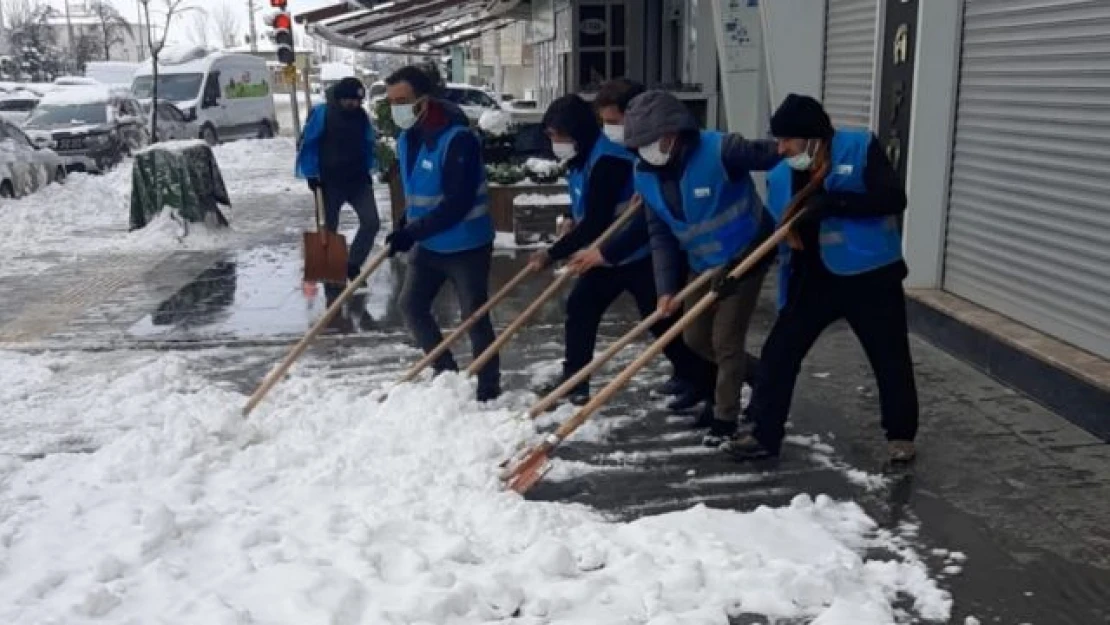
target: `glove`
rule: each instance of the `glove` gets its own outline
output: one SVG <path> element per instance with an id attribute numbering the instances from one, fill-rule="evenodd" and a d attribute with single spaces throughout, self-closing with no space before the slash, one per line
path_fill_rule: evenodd
<path id="1" fill-rule="evenodd" d="M 392 256 L 399 252 L 403 253 L 409 251 L 416 242 L 413 237 L 407 230 L 401 229 L 393 232 L 386 236 L 385 242 L 389 247 L 389 256 Z"/>
<path id="2" fill-rule="evenodd" d="M 317 191 L 320 187 L 320 180 L 317 178 L 307 178 L 307 184 L 308 188 L 313 192 Z"/>
<path id="3" fill-rule="evenodd" d="M 742 280 L 742 277 L 735 278 L 730 276 L 729 271 L 735 266 L 731 264 L 721 268 L 720 272 L 712 279 L 711 286 L 712 290 L 718 295 L 718 299 L 724 299 L 736 293 Z"/>

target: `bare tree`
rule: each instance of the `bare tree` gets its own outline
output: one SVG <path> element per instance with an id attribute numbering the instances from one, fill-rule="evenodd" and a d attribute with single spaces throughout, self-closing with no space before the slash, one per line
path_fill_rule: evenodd
<path id="1" fill-rule="evenodd" d="M 226 49 L 235 45 L 239 42 L 239 36 L 242 26 L 240 19 L 232 5 L 226 0 L 222 1 L 209 11 L 217 33 L 221 43 Z"/>
<path id="2" fill-rule="evenodd" d="M 146 34 L 148 46 L 151 54 L 152 72 L 152 100 L 150 110 L 150 135 L 152 143 L 157 141 L 157 109 L 159 78 L 159 57 L 165 46 L 168 33 L 174 19 L 190 12 L 199 10 L 196 6 L 192 5 L 190 0 L 139 0 L 142 4 L 147 30 Z M 162 26 L 157 36 L 151 18 L 151 5 L 153 1 L 156 5 L 154 11 L 155 16 L 161 18 Z"/>
<path id="3" fill-rule="evenodd" d="M 90 5 L 90 11 L 97 19 L 99 27 L 100 42 L 103 46 L 104 54 L 104 60 L 110 60 L 111 49 L 114 45 L 127 43 L 123 33 L 134 37 L 132 25 L 120 13 L 116 7 L 107 0 L 97 0 Z"/>
<path id="4" fill-rule="evenodd" d="M 210 17 L 207 11 L 203 10 L 197 10 L 193 12 L 189 32 L 189 37 L 190 41 L 198 45 L 207 47 L 210 39 Z"/>

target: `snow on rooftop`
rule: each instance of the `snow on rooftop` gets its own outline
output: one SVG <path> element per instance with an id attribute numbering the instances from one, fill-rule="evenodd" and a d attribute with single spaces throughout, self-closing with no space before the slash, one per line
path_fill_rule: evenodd
<path id="1" fill-rule="evenodd" d="M 62 88 L 45 94 L 41 101 L 42 105 L 77 105 L 108 101 L 115 91 L 108 86 L 82 85 Z"/>
<path id="2" fill-rule="evenodd" d="M 337 81 L 349 77 L 354 77 L 357 75 L 354 67 L 347 63 L 327 62 L 319 65 L 320 71 L 320 81 Z"/>

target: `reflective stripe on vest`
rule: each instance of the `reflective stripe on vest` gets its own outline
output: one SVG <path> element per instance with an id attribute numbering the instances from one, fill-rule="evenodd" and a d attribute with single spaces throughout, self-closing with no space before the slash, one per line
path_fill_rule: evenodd
<path id="1" fill-rule="evenodd" d="M 397 142 L 402 181 L 405 190 L 406 208 L 405 212 L 407 220 L 414 221 L 433 213 L 445 199 L 442 190 L 442 169 L 447 149 L 452 139 L 461 132 L 469 132 L 468 127 L 454 126 L 443 131 L 435 144 L 430 149 L 424 141 L 410 171 L 409 167 L 407 131 L 402 132 Z M 419 242 L 420 246 L 441 253 L 452 253 L 476 248 L 490 243 L 494 237 L 493 223 L 489 213 L 488 187 L 483 166 L 480 181 L 472 207 L 461 221 L 447 230 Z"/>
<path id="2" fill-rule="evenodd" d="M 688 158 L 680 183 L 684 220 L 676 218 L 664 199 L 658 175 L 651 171 L 638 170 L 635 177 L 636 189 L 659 218 L 667 224 L 686 253 L 692 268 L 698 273 L 726 264 L 750 244 L 757 231 L 758 221 L 762 208 L 749 175 L 739 181 L 730 181 L 721 159 L 722 132 L 703 131 L 698 146 Z"/>
<path id="3" fill-rule="evenodd" d="M 581 222 L 585 217 L 586 209 L 584 196 L 595 165 L 603 157 L 608 156 L 634 163 L 635 159 L 632 153 L 600 134 L 582 168 L 568 172 L 567 177 L 572 206 L 572 216 L 576 222 Z M 614 209 L 614 219 L 630 207 L 630 201 L 634 192 L 631 178 L 625 182 L 621 197 L 621 201 Z M 625 265 L 647 258 L 650 254 L 650 245 L 646 240 L 644 245 L 618 262 L 618 266 Z M 628 224 L 610 238 L 610 241 L 620 236 L 632 224 Z"/>
<path id="4" fill-rule="evenodd" d="M 821 221 L 819 240 L 821 257 L 828 270 L 837 275 L 854 275 L 864 273 L 895 262 L 902 258 L 898 217 L 892 215 L 884 217 L 852 218 L 829 217 Z M 831 148 L 831 165 L 824 186 L 828 192 L 866 193 L 867 189 L 863 181 L 872 134 L 866 129 L 842 129 L 835 132 Z M 774 168 L 768 175 L 768 210 L 780 224 L 793 192 L 792 171 L 784 161 Z M 788 245 L 782 244 L 779 248 L 779 267 L 778 303 L 780 308 L 785 305 L 789 287 L 791 251 Z"/>

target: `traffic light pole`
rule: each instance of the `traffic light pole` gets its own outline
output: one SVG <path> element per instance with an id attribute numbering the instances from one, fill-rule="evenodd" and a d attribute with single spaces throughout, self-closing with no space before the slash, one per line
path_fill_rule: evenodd
<path id="1" fill-rule="evenodd" d="M 299 140 L 301 136 L 301 126 L 298 101 L 298 92 L 296 76 L 296 66 L 290 66 L 288 75 L 289 79 L 289 91 L 294 131 L 295 137 Z"/>

